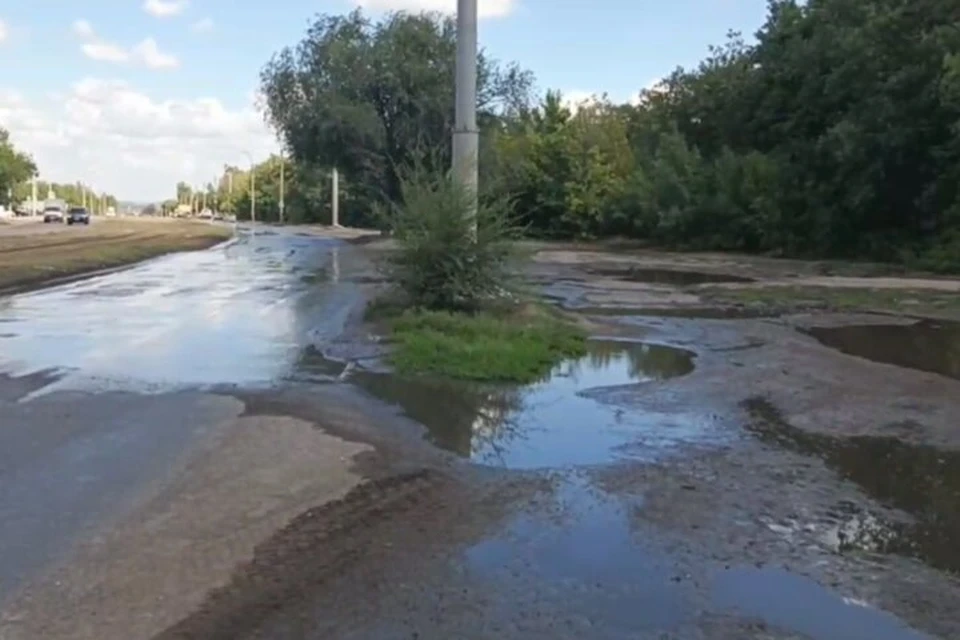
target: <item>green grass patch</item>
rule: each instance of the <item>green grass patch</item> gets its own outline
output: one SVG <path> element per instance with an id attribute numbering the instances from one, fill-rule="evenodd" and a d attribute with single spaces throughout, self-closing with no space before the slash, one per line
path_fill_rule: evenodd
<path id="1" fill-rule="evenodd" d="M 545 308 L 526 306 L 507 310 L 485 311 L 472 314 L 429 311 L 408 310 L 385 320 L 393 346 L 389 359 L 397 372 L 403 375 L 427 375 L 475 381 L 525 384 L 543 379 L 560 360 L 584 356 L 586 352 L 586 334 L 580 327 Z"/>

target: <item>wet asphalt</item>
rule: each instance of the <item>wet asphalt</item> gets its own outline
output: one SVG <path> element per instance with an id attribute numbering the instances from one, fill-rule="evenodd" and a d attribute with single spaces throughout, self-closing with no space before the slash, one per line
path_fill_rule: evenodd
<path id="1" fill-rule="evenodd" d="M 356 293 L 336 281 L 341 241 L 272 231 L 244 232 L 231 242 L 208 250 L 161 257 L 117 273 L 0 299 L 0 387 L 17 391 L 0 397 L 0 603 L 27 579 L 65 554 L 74 542 L 109 522 L 139 495 L 164 479 L 176 459 L 208 435 L 218 422 L 236 416 L 235 403 L 202 392 L 210 389 L 266 387 L 297 378 L 302 355 L 315 340 L 340 332 Z"/>
<path id="2" fill-rule="evenodd" d="M 636 513 L 654 509 L 653 498 L 615 499 L 595 487 L 584 470 L 622 463 L 657 463 L 689 445 L 722 451 L 745 433 L 699 407 L 634 409 L 603 396 L 623 388 L 669 397 L 662 384 L 688 376 L 700 366 L 704 352 L 665 341 L 592 340 L 587 357 L 561 364 L 545 379 L 524 389 L 465 387 L 442 381 L 402 380 L 380 373 L 357 371 L 348 381 L 424 426 L 427 441 L 473 464 L 528 473 L 564 469 L 556 481 L 555 507 L 518 513 L 456 552 L 456 575 L 431 586 L 429 569 L 417 553 L 395 560 L 398 572 L 410 561 L 424 571 L 419 587 L 386 594 L 377 603 L 356 597 L 357 620 L 345 609 L 337 632 L 322 632 L 340 589 L 317 589 L 306 606 L 311 631 L 283 632 L 294 617 L 282 608 L 253 637 L 397 637 L 407 623 L 427 637 L 450 637 L 453 629 L 473 628 L 482 637 L 749 637 L 740 631 L 677 636 L 660 634 L 713 615 L 721 623 L 746 620 L 756 638 L 928 638 L 891 614 L 842 597 L 808 577 L 769 564 L 725 561 L 706 571 L 701 556 L 685 574 L 674 541 L 636 523 Z M 364 293 L 340 274 L 347 247 L 336 240 L 260 228 L 210 250 L 162 257 L 120 272 L 0 300 L 0 450 L 0 603 L 67 554 L 77 541 L 109 526 L 127 507 L 169 480 L 178 460 L 242 410 L 228 396 L 231 390 L 258 391 L 335 380 L 343 369 L 324 359 L 317 346 L 342 335 Z M 842 464 L 856 447 L 794 433 L 774 412 L 761 405 L 752 408 L 768 421 L 750 437 L 799 454 L 819 457 L 862 485 Z M 894 552 L 953 571 L 955 558 L 937 524 L 918 518 L 927 543 Z M 390 567 L 372 562 L 369 576 L 358 570 L 359 587 L 385 583 L 405 585 L 409 574 L 386 582 Z M 468 602 L 436 617 L 429 602 L 471 597 L 480 584 L 485 605 Z M 909 511 L 909 497 L 893 488 L 883 497 Z M 946 458 L 931 451 L 921 465 L 927 470 Z M 403 546 L 404 535 L 373 537 Z M 869 460 L 899 460 L 887 449 Z M 448 544 L 442 534 L 425 557 Z M 688 494 L 697 489 L 685 481 L 674 485 Z M 364 528 L 376 533 L 380 512 Z M 415 541 L 428 534 L 419 529 L 405 536 Z M 756 537 L 730 538 L 752 547 Z M 422 525 L 403 519 L 399 531 Z M 557 624 L 540 626 L 549 613 Z M 945 365 L 932 370 L 956 373 Z"/>

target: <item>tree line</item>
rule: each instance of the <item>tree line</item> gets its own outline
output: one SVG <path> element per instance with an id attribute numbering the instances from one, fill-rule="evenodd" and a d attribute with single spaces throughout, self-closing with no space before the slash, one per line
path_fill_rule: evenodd
<path id="1" fill-rule="evenodd" d="M 31 200 L 33 192 L 33 179 L 38 175 L 38 168 L 31 156 L 13 145 L 8 131 L 0 126 L 0 204 L 12 209 Z M 59 198 L 74 206 L 86 206 L 92 210 L 100 211 L 108 207 L 117 207 L 117 198 L 111 194 L 96 191 L 92 188 L 81 183 L 59 183 L 37 180 L 36 185 L 37 201 L 42 203 L 51 191 Z"/>
<path id="2" fill-rule="evenodd" d="M 532 75 L 516 64 L 503 64 L 481 52 L 478 62 L 482 197 L 509 197 L 516 216 L 528 233 L 555 238 L 625 236 L 672 247 L 904 261 L 938 270 L 960 269 L 960 0 L 770 0 L 766 18 L 750 42 L 733 32 L 694 69 L 678 68 L 634 104 L 616 104 L 602 97 L 573 108 L 556 92 L 535 96 Z M 345 177 L 353 204 L 342 214 L 347 223 L 366 224 L 377 203 L 400 198 L 403 168 L 415 165 L 440 171 L 449 166 L 449 138 L 453 117 L 454 22 L 438 15 L 395 13 L 377 22 L 357 11 L 343 16 L 319 15 L 301 42 L 277 53 L 260 74 L 268 120 L 279 131 L 300 180 L 306 184 L 318 173 L 338 166 Z"/>
<path id="3" fill-rule="evenodd" d="M 328 223 L 331 216 L 332 171 L 330 167 L 295 162 L 277 155 L 272 156 L 248 169 L 227 165 L 214 181 L 195 187 L 183 182 L 176 184 L 176 198 L 165 201 L 161 207 L 164 212 L 171 212 L 179 205 L 188 205 L 198 212 L 206 202 L 208 208 L 235 215 L 242 220 L 250 219 L 251 199 L 251 171 L 255 195 L 257 220 L 275 222 L 280 219 L 281 177 L 281 164 L 283 168 L 283 183 L 284 220 L 293 223 Z M 339 191 L 341 207 L 353 207 L 353 196 L 342 182 Z"/>

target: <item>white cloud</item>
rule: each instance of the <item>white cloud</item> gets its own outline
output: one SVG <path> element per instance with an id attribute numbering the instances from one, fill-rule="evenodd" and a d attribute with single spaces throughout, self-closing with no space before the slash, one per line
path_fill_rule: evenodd
<path id="1" fill-rule="evenodd" d="M 130 58 L 129 53 L 123 48 L 114 44 L 97 40 L 85 43 L 81 46 L 81 50 L 88 58 L 99 61 L 118 63 L 127 62 Z"/>
<path id="2" fill-rule="evenodd" d="M 9 29 L 5 22 L 0 18 L 0 44 L 1 44 L 7 41 L 9 37 Z"/>
<path id="3" fill-rule="evenodd" d="M 191 24 L 190 28 L 192 32 L 199 33 L 206 33 L 212 31 L 214 24 L 213 20 L 210 18 L 205 18 L 195 22 Z"/>
<path id="4" fill-rule="evenodd" d="M 179 61 L 176 56 L 160 51 L 156 42 L 153 38 L 147 38 L 135 46 L 132 51 L 134 58 L 141 62 L 150 69 L 171 69 L 179 66 Z"/>
<path id="5" fill-rule="evenodd" d="M 98 37 L 90 23 L 85 20 L 76 20 L 72 27 L 73 32 L 84 41 L 80 50 L 89 58 L 99 61 L 115 63 L 122 63 L 135 62 L 151 69 L 160 70 L 176 68 L 180 65 L 177 56 L 161 51 L 157 43 L 153 38 L 149 37 L 129 49 L 117 44 L 108 42 Z"/>
<path id="6" fill-rule="evenodd" d="M 648 82 L 641 90 L 628 95 L 618 94 L 613 95 L 602 92 L 593 92 L 581 90 L 570 90 L 561 92 L 562 104 L 575 113 L 580 107 L 601 102 L 607 99 L 615 104 L 627 103 L 636 106 L 642 103 L 645 92 L 657 93 L 666 91 L 665 82 L 662 78 L 657 78 Z"/>
<path id="7" fill-rule="evenodd" d="M 95 34 L 92 26 L 89 21 L 82 19 L 77 19 L 72 26 L 72 32 L 81 38 L 88 39 L 94 38 Z"/>
<path id="8" fill-rule="evenodd" d="M 576 112 L 580 107 L 594 103 L 599 99 L 596 93 L 579 90 L 561 91 L 561 98 L 562 104 L 573 112 Z"/>
<path id="9" fill-rule="evenodd" d="M 353 0 L 354 4 L 364 9 L 372 11 L 408 11 L 412 12 L 427 11 L 435 11 L 450 14 L 456 13 L 457 0 Z M 497 18 L 506 16 L 512 13 L 516 6 L 515 0 L 478 0 L 478 17 L 483 18 Z"/>
<path id="10" fill-rule="evenodd" d="M 145 0 L 143 4 L 143 9 L 148 13 L 156 17 L 169 17 L 178 15 L 182 13 L 188 4 L 188 0 Z"/>
<path id="11" fill-rule="evenodd" d="M 224 163 L 246 166 L 246 151 L 259 160 L 278 150 L 277 141 L 252 104 L 232 110 L 215 98 L 198 98 L 190 100 L 157 100 L 125 83 L 98 79 L 84 79 L 60 95 L 50 95 L 43 99 L 30 99 L 15 91 L 0 89 L 0 126 L 9 129 L 14 143 L 34 156 L 43 178 L 63 182 L 83 181 L 125 199 L 140 200 L 165 199 L 172 195 L 177 181 L 200 183 L 212 180 L 221 172 Z"/>

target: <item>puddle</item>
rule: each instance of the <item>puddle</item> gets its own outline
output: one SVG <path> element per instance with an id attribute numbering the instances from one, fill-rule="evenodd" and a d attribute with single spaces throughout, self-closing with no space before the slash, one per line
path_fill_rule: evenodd
<path id="1" fill-rule="evenodd" d="M 728 274 L 705 272 L 633 267 L 600 267 L 589 269 L 590 273 L 597 275 L 617 278 L 628 281 L 679 286 L 722 283 L 748 283 L 756 281 L 747 277 Z"/>
<path id="2" fill-rule="evenodd" d="M 908 512 L 915 521 L 899 523 L 869 514 L 850 513 L 848 518 L 837 518 L 847 524 L 837 532 L 844 537 L 837 550 L 858 550 L 896 554 L 918 559 L 933 567 L 960 575 L 960 547 L 954 543 L 960 536 L 960 452 L 943 450 L 933 447 L 909 444 L 894 438 L 880 437 L 864 437 L 838 438 L 805 432 L 787 423 L 775 407 L 763 399 L 756 398 L 746 401 L 745 406 L 753 419 L 746 427 L 761 439 L 803 453 L 817 456 L 842 477 L 856 483 L 868 494 L 881 503 Z"/>
<path id="3" fill-rule="evenodd" d="M 547 616 L 560 628 L 568 629 L 573 637 L 596 638 L 673 637 L 714 637 L 688 632 L 703 620 L 702 613 L 735 616 L 752 624 L 761 621 L 771 630 L 818 640 L 917 640 L 926 637 L 893 615 L 839 595 L 810 579 L 784 570 L 736 566 L 715 570 L 707 563 L 672 553 L 672 543 L 642 525 L 643 498 L 617 498 L 592 485 L 587 478 L 573 473 L 561 479 L 553 495 L 538 502 L 534 510 L 516 516 L 503 531 L 465 551 L 464 565 L 471 576 L 483 579 L 497 596 L 485 603 L 492 619 L 518 619 L 517 612 L 528 612 L 532 618 Z"/>
<path id="4" fill-rule="evenodd" d="M 631 533 L 629 507 L 592 487 L 580 477 L 563 481 L 550 508 L 552 514 L 523 514 L 510 523 L 504 532 L 467 550 L 465 562 L 468 572 L 497 584 L 497 592 L 510 593 L 499 605 L 494 617 L 510 618 L 513 611 L 541 612 L 555 608 L 557 618 L 567 625 L 579 621 L 585 626 L 577 637 L 633 637 L 637 633 L 672 629 L 692 619 L 694 594 L 690 584 L 676 580 L 678 573 L 669 557 L 657 549 L 638 544 Z"/>
<path id="5" fill-rule="evenodd" d="M 407 416 L 427 427 L 429 439 L 439 446 L 482 464 L 519 468 L 540 468 L 603 463 L 619 459 L 652 459 L 682 444 L 716 441 L 719 431 L 712 416 L 639 410 L 606 402 L 587 393 L 597 389 L 654 382 L 688 374 L 694 369 L 694 352 L 656 344 L 594 339 L 585 358 L 562 363 L 543 381 L 524 387 L 487 387 L 434 379 L 404 378 L 361 371 L 350 379 L 379 399 L 400 406 Z"/>
<path id="6" fill-rule="evenodd" d="M 930 637 L 912 629 L 893 615 L 841 597 L 827 590 L 811 579 L 781 570 L 742 568 L 721 571 L 715 578 L 712 593 L 713 604 L 719 608 L 736 611 L 747 616 L 757 618 L 774 627 L 800 634 L 812 640 L 921 640 Z"/>
<path id="7" fill-rule="evenodd" d="M 944 321 L 925 320 L 907 325 L 859 325 L 832 327 L 813 327 L 802 331 L 823 344 L 849 355 L 862 357 L 869 360 L 939 374 L 960 380 L 960 323 Z"/>
<path id="8" fill-rule="evenodd" d="M 139 392 L 223 385 L 267 386 L 287 377 L 303 358 L 302 347 L 325 338 L 322 332 L 337 333 L 360 294 L 352 285 L 299 280 L 304 271 L 321 279 L 327 267 L 336 267 L 338 242 L 321 238 L 306 239 L 291 235 L 257 234 L 256 238 L 243 234 L 237 241 L 205 250 L 167 255 L 111 274 L 1 299 L 0 306 L 0 369 L 18 373 L 49 369 L 63 372 L 63 377 L 43 392 L 65 389 L 96 390 L 127 389 Z M 316 361 L 307 354 L 306 368 L 318 373 Z"/>

